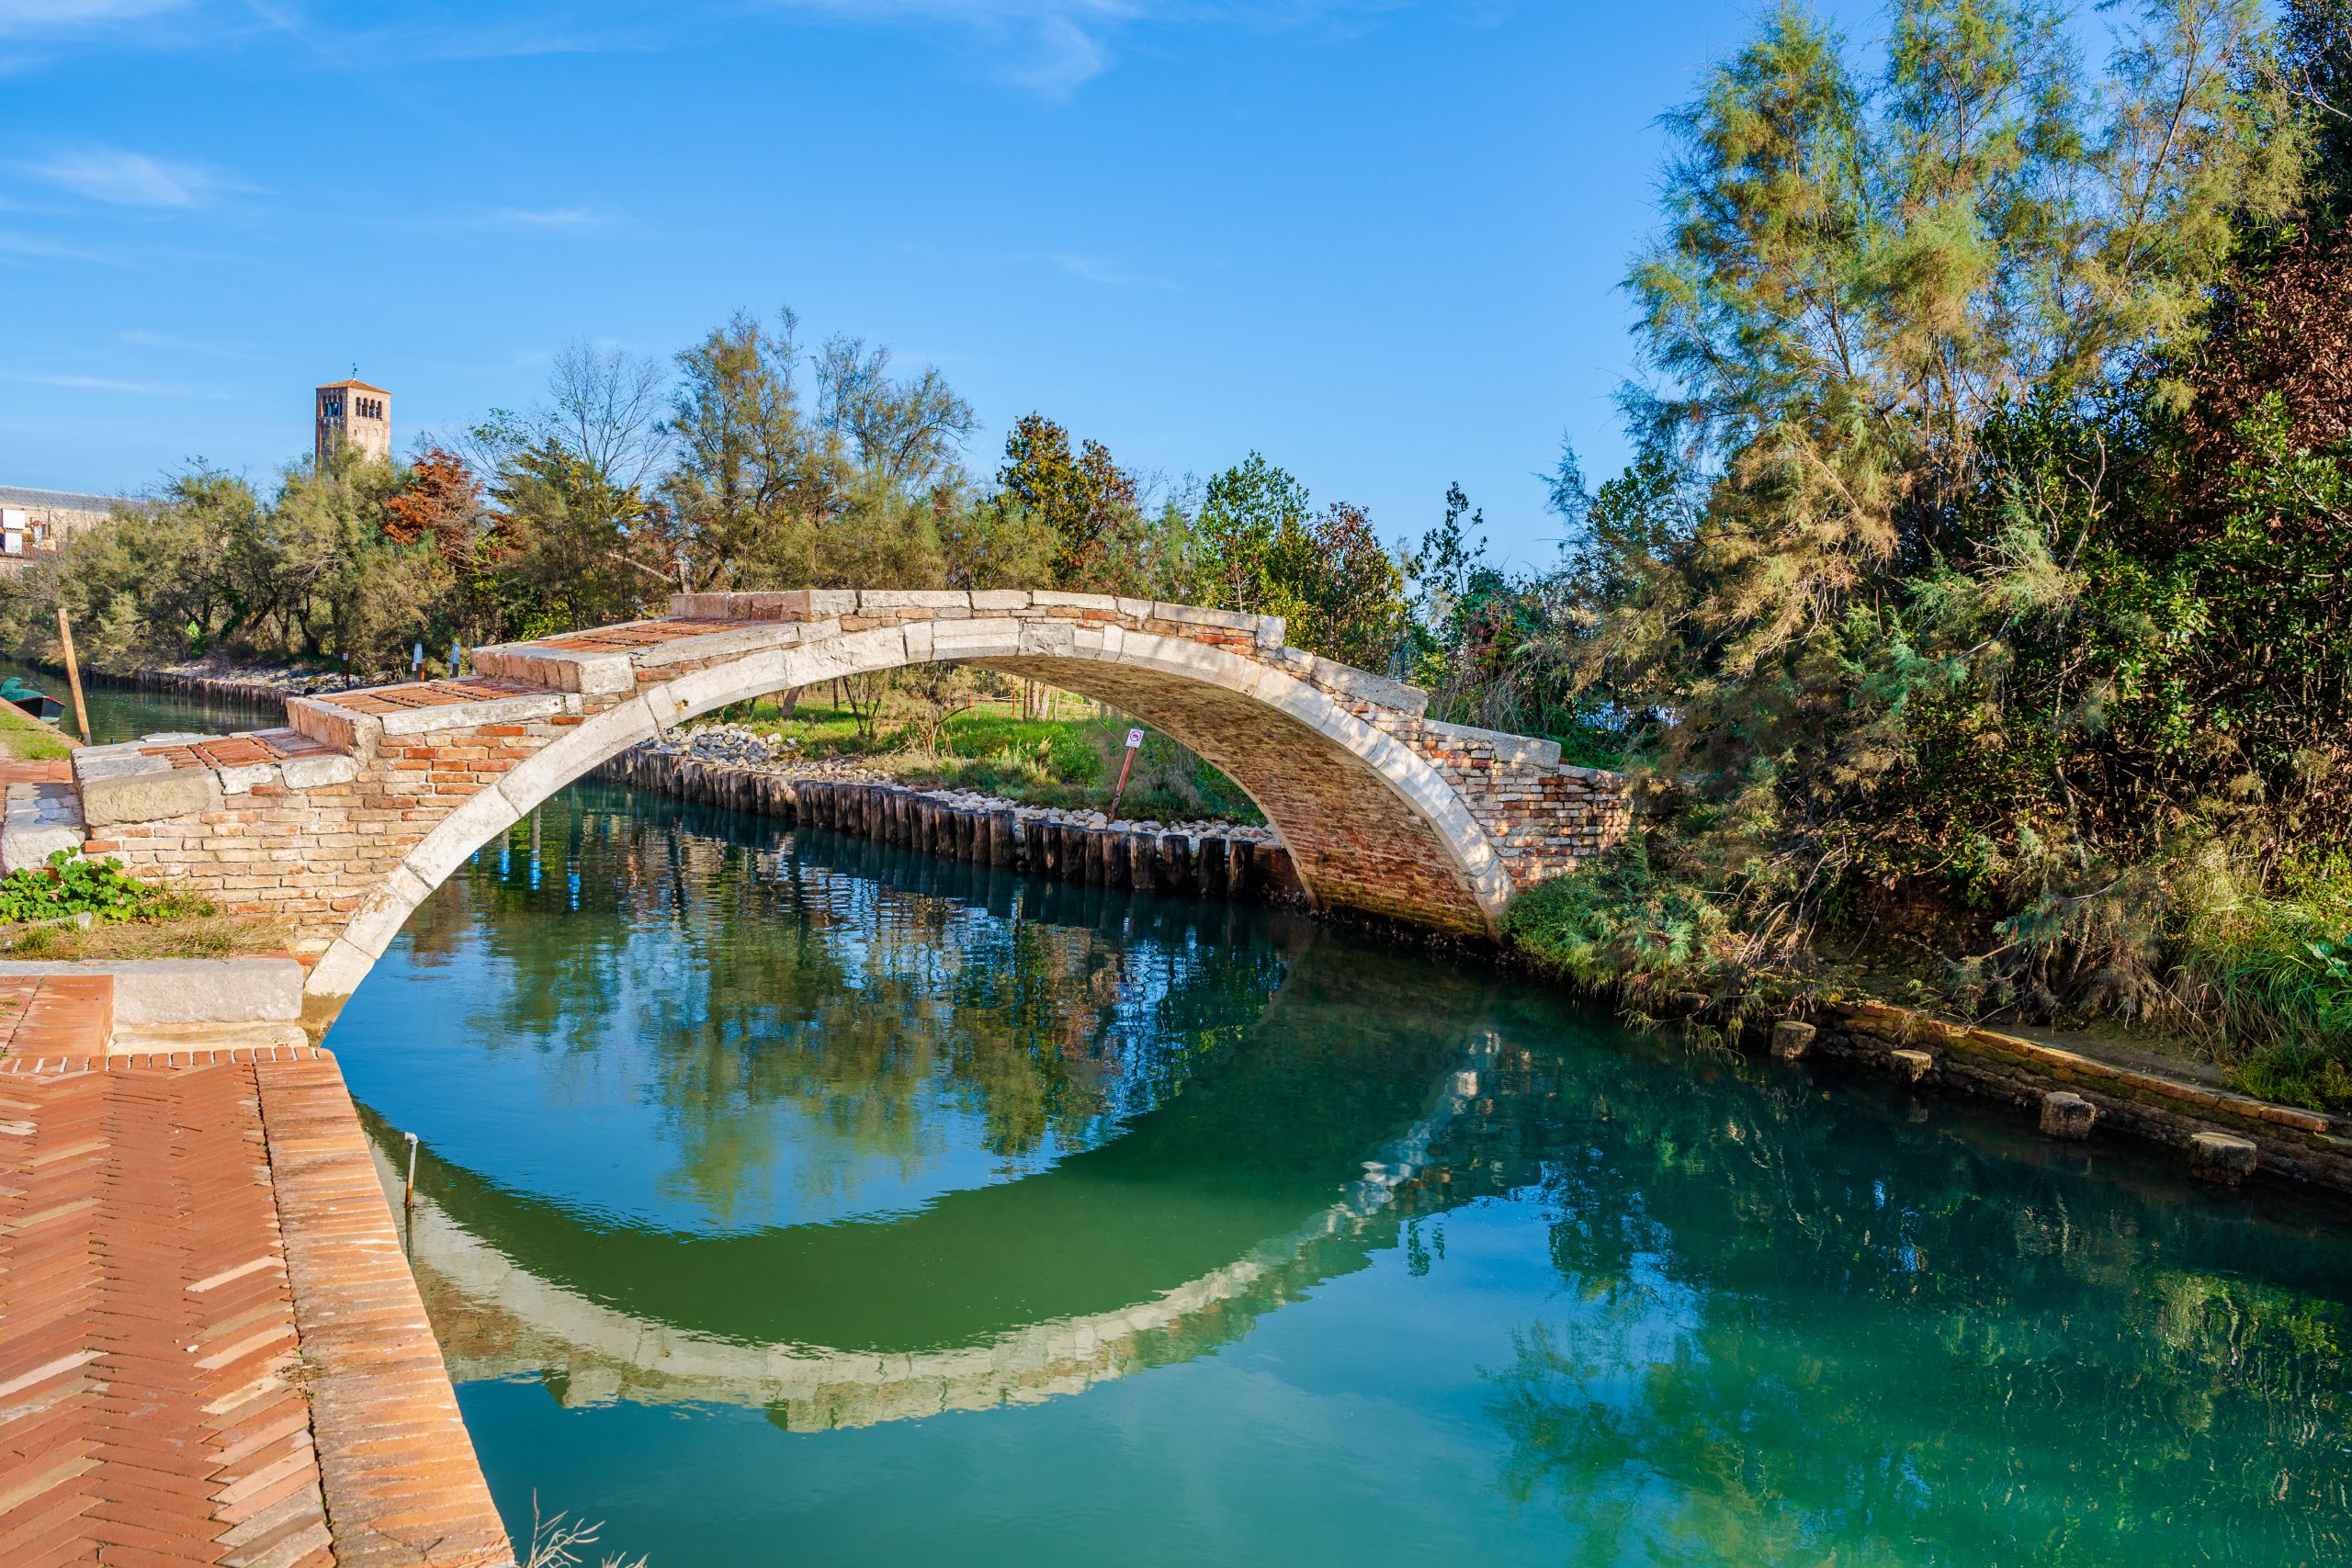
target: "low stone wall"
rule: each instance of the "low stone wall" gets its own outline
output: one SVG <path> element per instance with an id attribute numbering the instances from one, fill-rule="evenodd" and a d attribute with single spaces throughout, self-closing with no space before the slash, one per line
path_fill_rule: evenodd
<path id="1" fill-rule="evenodd" d="M 1784 1059 L 1823 1057 L 1851 1066 L 1889 1073 L 1912 1085 L 1996 1100 L 2033 1115 L 2045 1134 L 2065 1140 L 2114 1134 L 2173 1152 L 2199 1177 L 2232 1187 L 2261 1175 L 2352 1196 L 2352 1122 L 2126 1066 L 1998 1032 L 1956 1024 L 1887 1003 L 1858 1002 L 1825 1006 L 1806 1022 L 1782 1022 L 1772 1031 L 1771 1053 Z"/>
<path id="2" fill-rule="evenodd" d="M 1114 824 L 1102 828 L 1023 815 L 1008 804 L 978 808 L 894 784 L 817 779 L 739 764 L 718 762 L 643 747 L 613 757 L 591 776 L 700 804 L 874 839 L 947 858 L 1098 886 L 1218 898 L 1301 897 L 1305 892 L 1283 846 L 1238 836 L 1142 831 Z"/>

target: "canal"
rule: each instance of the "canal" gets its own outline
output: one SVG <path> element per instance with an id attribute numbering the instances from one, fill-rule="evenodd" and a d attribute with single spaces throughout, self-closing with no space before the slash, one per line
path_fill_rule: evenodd
<path id="1" fill-rule="evenodd" d="M 605 1542 L 669 1567 L 734 1564 L 1460 1562 L 2298 1563 L 2344 1560 L 2352 1516 L 2346 1235 L 2280 1197 L 2219 1199 L 2124 1151 L 2052 1146 L 2015 1119 L 1743 1061 L 1620 1029 L 1480 965 L 1261 910 L 1077 890 L 585 785 L 484 852 L 413 920 L 332 1037 L 389 1163 L 411 1130 L 425 1146 L 413 1254 L 494 1492 L 518 1531 L 535 1505 L 605 1519 Z"/>
<path id="2" fill-rule="evenodd" d="M 537 1511 L 605 1520 L 601 1545 L 670 1568 L 752 1564 L 1645 1563 L 2321 1563 L 2352 1560 L 2352 1226 L 2278 1190 L 2222 1197 L 2128 1149 L 2044 1142 L 2021 1119 L 1634 1032 L 1478 963 L 1272 911 L 1050 885 L 587 784 L 489 845 L 420 909 L 330 1034 L 390 1179 L 410 1132 L 423 1144 L 409 1248 L 486 1472 L 518 1540 Z"/>

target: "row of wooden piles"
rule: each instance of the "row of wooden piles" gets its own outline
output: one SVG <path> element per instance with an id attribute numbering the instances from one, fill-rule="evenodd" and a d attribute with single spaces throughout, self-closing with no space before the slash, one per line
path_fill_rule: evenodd
<path id="1" fill-rule="evenodd" d="M 1244 838 L 1141 830 L 1117 822 L 1102 829 L 1019 815 L 1009 806 L 970 807 L 894 784 L 793 777 L 774 771 L 639 748 L 616 757 L 597 771 L 608 781 L 719 808 L 779 818 L 818 829 L 863 837 L 944 858 L 1096 886 L 1217 898 L 1296 897 L 1301 888 L 1285 848 Z"/>

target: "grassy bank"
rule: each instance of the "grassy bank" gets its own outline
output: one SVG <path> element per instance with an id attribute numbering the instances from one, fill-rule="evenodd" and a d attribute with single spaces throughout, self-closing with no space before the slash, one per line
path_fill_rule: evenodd
<path id="1" fill-rule="evenodd" d="M 1943 944 L 1868 929 L 1804 930 L 1758 919 L 1736 896 L 1657 869 L 1639 841 L 1581 873 L 1532 888 L 1506 914 L 1505 939 L 1522 963 L 1577 991 L 1611 1001 L 1634 1017 L 1688 1010 L 1702 1000 L 1710 1020 L 1785 1012 L 1821 997 L 1873 998 L 1964 1021 L 2064 1033 L 2093 1048 L 2104 1043 L 2217 1070 L 2231 1088 L 2268 1100 L 2329 1111 L 2352 1111 L 2352 861 L 2337 853 L 2267 892 L 2216 852 L 2178 858 L 2120 880 L 2101 908 L 2051 909 L 1989 927 L 2013 978 L 1988 979 L 1993 966 L 1970 952 L 1958 922 L 1937 933 Z"/>
<path id="2" fill-rule="evenodd" d="M 16 761 L 53 761 L 68 757 L 71 749 L 67 741 L 53 730 L 10 706 L 0 705 L 0 752 Z"/>
<path id="3" fill-rule="evenodd" d="M 913 787 L 970 789 L 1043 807 L 1108 809 L 1132 720 L 1064 694 L 1051 694 L 1052 717 L 1025 717 L 1013 701 L 978 702 L 943 716 L 921 706 L 801 700 L 787 716 L 777 698 L 740 705 L 712 717 L 782 737 L 801 757 L 851 761 Z M 1119 815 L 1126 820 L 1220 819 L 1259 826 L 1264 819 L 1244 792 L 1219 770 L 1174 740 L 1146 727 L 1146 739 L 1133 767 Z"/>

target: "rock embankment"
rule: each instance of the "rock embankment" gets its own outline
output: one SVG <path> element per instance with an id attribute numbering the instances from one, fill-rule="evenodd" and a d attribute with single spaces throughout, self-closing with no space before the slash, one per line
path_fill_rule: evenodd
<path id="1" fill-rule="evenodd" d="M 399 677 L 377 673 L 311 670 L 207 659 L 166 666 L 143 668 L 126 672 L 94 669 L 93 673 L 138 687 L 203 698 L 266 705 L 297 696 L 310 696 L 377 685 Z"/>
<path id="2" fill-rule="evenodd" d="M 604 764 L 597 775 L 616 783 L 703 804 L 869 837 L 938 855 L 1101 886 L 1218 897 L 1297 897 L 1302 890 L 1286 852 L 1272 829 L 1220 822 L 1113 822 L 1102 812 L 1031 806 L 967 790 L 915 790 L 855 763 L 800 758 L 793 747 L 739 726 L 707 726 L 669 741 L 641 745 Z"/>

